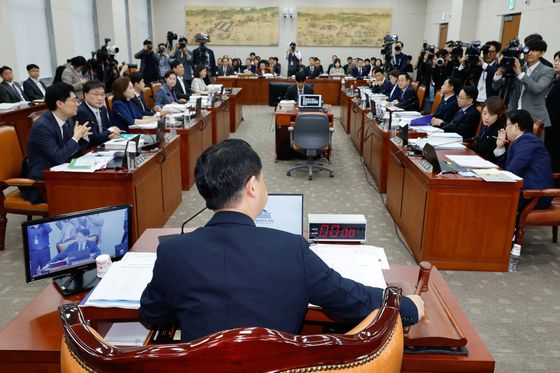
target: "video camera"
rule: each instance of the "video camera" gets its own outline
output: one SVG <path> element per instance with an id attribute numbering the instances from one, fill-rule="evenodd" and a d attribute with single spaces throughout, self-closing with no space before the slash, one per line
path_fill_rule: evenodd
<path id="1" fill-rule="evenodd" d="M 393 51 L 393 47 L 392 47 L 394 43 L 398 42 L 398 35 L 394 34 L 386 34 L 383 40 L 383 44 L 382 48 L 380 52 L 385 58 L 385 62 L 384 67 L 386 72 L 390 71 L 393 68 L 392 63 Z"/>
<path id="2" fill-rule="evenodd" d="M 117 79 L 119 75 L 118 61 L 115 60 L 115 55 L 119 52 L 119 48 L 114 45 L 109 45 L 111 38 L 104 38 L 104 44 L 96 51 L 91 52 L 92 57 L 86 61 L 86 65 L 84 73 L 85 75 L 89 75 L 91 79 L 95 79 L 104 82 L 106 89 L 110 89 L 111 85 L 115 79 Z"/>
<path id="3" fill-rule="evenodd" d="M 177 34 L 173 33 L 172 31 L 168 31 L 166 35 L 166 36 L 168 47 L 171 50 L 173 47 L 173 41 L 178 39 L 178 38 Z"/>
<path id="4" fill-rule="evenodd" d="M 427 58 L 428 61 L 431 61 L 435 56 L 435 49 L 436 49 L 435 45 L 431 45 L 424 41 L 421 48 L 420 53 L 420 61 L 423 61 L 426 54 L 427 53 L 428 53 Z"/>
<path id="5" fill-rule="evenodd" d="M 520 61 L 521 54 L 529 53 L 529 48 L 522 46 L 518 38 L 514 38 L 507 45 L 502 52 L 503 57 L 499 66 L 504 68 L 504 77 L 515 76 L 514 68 L 515 64 L 515 57 Z"/>

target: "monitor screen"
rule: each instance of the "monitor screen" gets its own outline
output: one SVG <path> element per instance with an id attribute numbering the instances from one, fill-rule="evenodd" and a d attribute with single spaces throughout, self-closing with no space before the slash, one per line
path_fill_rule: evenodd
<path id="1" fill-rule="evenodd" d="M 303 235 L 303 194 L 269 194 L 266 206 L 256 220 L 256 225 L 259 227 L 264 227 L 276 229 L 299 235 Z"/>
<path id="2" fill-rule="evenodd" d="M 432 166 L 432 172 L 435 173 L 439 173 L 441 172 L 441 168 L 437 154 L 437 153 L 434 147 L 428 143 L 426 143 L 423 148 L 422 150 L 423 156 Z"/>
<path id="3" fill-rule="evenodd" d="M 322 109 L 322 95 L 310 94 L 302 94 L 304 95 L 299 95 L 298 102 L 298 108 L 303 109 Z"/>
<path id="4" fill-rule="evenodd" d="M 94 267 L 97 255 L 107 254 L 112 258 L 120 258 L 128 251 L 131 240 L 130 222 L 131 216 L 131 205 L 120 205 L 29 221 L 22 222 L 26 277 L 27 283 L 43 278 L 61 276 L 79 268 Z"/>

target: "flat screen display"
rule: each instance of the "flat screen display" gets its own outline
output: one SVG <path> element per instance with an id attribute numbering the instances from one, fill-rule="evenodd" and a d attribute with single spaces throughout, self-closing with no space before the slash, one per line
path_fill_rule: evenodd
<path id="1" fill-rule="evenodd" d="M 303 109 L 315 109 L 319 110 L 322 109 L 322 95 L 308 94 L 302 94 L 304 95 L 299 95 L 298 102 L 298 108 Z"/>
<path id="2" fill-rule="evenodd" d="M 303 231 L 303 194 L 269 194 L 267 204 L 256 220 L 256 225 L 259 227 L 264 227 L 276 229 L 295 234 L 302 235 Z"/>
<path id="3" fill-rule="evenodd" d="M 37 220 L 22 222 L 26 277 L 28 283 L 42 278 L 59 276 L 80 268 L 91 267 L 95 266 L 96 257 L 102 254 L 107 254 L 114 259 L 122 257 L 128 250 L 131 239 L 130 223 L 131 215 L 131 205 L 121 205 L 85 211 Z"/>

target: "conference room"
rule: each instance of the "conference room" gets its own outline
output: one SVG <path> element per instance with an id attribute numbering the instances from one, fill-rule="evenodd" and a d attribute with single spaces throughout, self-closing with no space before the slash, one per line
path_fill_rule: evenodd
<path id="1" fill-rule="evenodd" d="M 552 172 L 558 172 L 557 136 L 560 63 L 560 43 L 552 26 L 560 14 L 560 5 L 554 1 L 452 1 L 420 0 L 325 2 L 302 0 L 251 2 L 143 0 L 1 0 L 0 5 L 0 76 L 0 174 L 3 191 L 0 225 L 0 365 L 8 370 L 59 371 L 62 366 L 92 370 L 189 368 L 221 371 L 234 366 L 240 371 L 364 368 L 368 371 L 446 371 L 499 372 L 556 371 L 558 367 L 558 262 L 556 191 Z M 178 325 L 148 325 L 146 299 L 140 308 L 140 297 L 152 277 L 156 249 L 202 233 L 216 218 L 204 192 L 201 154 L 234 144 L 259 157 L 263 172 L 243 180 L 249 196 L 268 194 L 267 205 L 253 219 L 261 228 L 282 214 L 289 228 L 273 226 L 305 237 L 304 249 L 346 277 L 373 286 L 365 269 L 377 254 L 382 265 L 372 264 L 387 289 L 385 301 L 375 292 L 381 318 L 367 319 L 351 332 L 365 314 L 348 320 L 327 307 L 305 307 L 299 330 L 243 323 L 210 328 L 206 340 L 187 330 L 177 335 Z M 254 286 L 272 284 L 253 308 L 280 311 L 306 285 L 292 286 L 288 297 L 282 292 L 299 278 L 274 282 L 278 262 L 259 255 L 247 257 Z M 133 260 L 148 268 L 143 275 L 133 274 L 128 285 L 141 278 L 133 304 L 100 307 L 95 298 L 120 271 L 137 266 Z M 60 126 L 57 142 L 74 146 L 70 155 L 33 173 L 41 146 L 39 130 L 49 117 Z M 548 184 L 537 184 L 511 161 L 514 145 L 528 136 L 531 140 Z M 306 122 L 320 126 L 323 144 L 307 147 L 298 142 Z M 132 350 L 114 339 L 135 332 L 145 337 Z M 425 316 L 411 327 L 407 312 L 424 304 Z M 547 189 L 544 207 L 522 199 L 543 195 L 526 189 Z M 189 270 L 205 278 L 222 266 L 214 261 L 211 266 Z M 30 204 L 18 187 L 36 189 L 40 203 Z M 91 355 L 79 349 L 79 339 L 90 341 Z M 104 358 L 121 354 L 122 359 L 99 365 Z M 444 116 L 451 96 L 455 111 Z M 222 339 L 224 343 L 213 351 L 209 345 Z M 24 157 L 30 159 L 28 171 L 21 167 Z M 150 291 L 157 285 L 156 266 Z M 297 270 L 284 265 L 285 276 Z M 395 302 L 401 306 L 401 317 L 394 310 Z M 271 236 L 255 241 L 262 246 Z M 304 346 L 314 351 L 304 357 Z"/>

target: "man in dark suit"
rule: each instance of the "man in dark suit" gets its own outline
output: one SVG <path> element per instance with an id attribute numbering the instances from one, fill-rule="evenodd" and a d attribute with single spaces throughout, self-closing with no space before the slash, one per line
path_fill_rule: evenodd
<path id="1" fill-rule="evenodd" d="M 28 99 L 24 93 L 23 88 L 14 79 L 13 72 L 11 68 L 7 66 L 0 67 L 0 76 L 2 77 L 2 81 L 0 84 L 0 103 L 15 103 L 23 101 L 28 101 Z"/>
<path id="2" fill-rule="evenodd" d="M 49 110 L 40 116 L 31 128 L 27 142 L 28 150 L 27 172 L 25 177 L 38 180 L 44 180 L 43 171 L 66 162 L 75 154 L 81 151 L 82 147 L 79 142 L 84 142 L 86 137 L 92 134 L 87 123 L 81 124 L 71 119 L 77 114 L 78 102 L 72 86 L 66 83 L 56 83 L 46 89 L 45 102 Z M 22 187 L 21 192 L 26 199 L 33 203 L 39 203 L 44 202 L 37 188 L 30 188 Z"/>
<path id="3" fill-rule="evenodd" d="M 234 75 L 233 67 L 229 64 L 229 57 L 228 59 L 225 55 L 222 59 L 222 63 L 217 67 L 217 75 L 220 76 L 227 76 Z"/>
<path id="4" fill-rule="evenodd" d="M 57 262 L 66 259 L 69 264 L 84 260 L 97 258 L 96 257 L 102 253 L 95 242 L 87 239 L 90 233 L 88 229 L 84 228 L 80 228 L 76 233 L 75 242 L 71 244 L 63 251 L 51 259 L 51 262 Z"/>
<path id="5" fill-rule="evenodd" d="M 177 319 L 180 325 L 182 342 L 191 341 L 219 331 L 239 327 L 265 327 L 291 333 L 298 333 L 309 303 L 320 306 L 327 312 L 348 320 L 360 320 L 382 304 L 382 290 L 366 286 L 340 276 L 311 251 L 306 240 L 300 235 L 255 226 L 255 220 L 266 205 L 268 193 L 259 156 L 244 140 L 229 139 L 210 147 L 198 158 L 195 169 L 196 185 L 208 208 L 216 212 L 206 225 L 193 232 L 168 239 L 158 247 L 152 279 L 142 294 L 140 312 L 142 319 L 152 324 L 162 324 Z M 415 323 L 422 315 L 423 304 L 413 297 L 402 297 L 400 311 L 405 325 Z"/>
<path id="6" fill-rule="evenodd" d="M 382 68 L 375 68 L 374 73 L 375 81 L 371 85 L 372 93 L 376 93 L 385 95 L 385 96 L 389 97 L 393 88 L 393 86 L 390 81 L 390 80 L 386 78 Z"/>
<path id="7" fill-rule="evenodd" d="M 357 60 L 357 65 L 353 68 L 352 73 L 353 78 L 362 79 L 367 76 L 367 72 L 368 73 L 364 67 L 363 59 L 359 58 Z"/>
<path id="8" fill-rule="evenodd" d="M 287 89 L 285 99 L 288 100 L 293 100 L 298 102 L 299 95 L 304 94 L 313 94 L 313 87 L 305 84 L 306 79 L 305 72 L 300 71 L 295 74 L 296 81 L 296 85 L 292 85 Z"/>
<path id="9" fill-rule="evenodd" d="M 419 111 L 419 102 L 418 97 L 414 88 L 410 85 L 411 79 L 407 72 L 400 72 L 398 78 L 397 83 L 399 87 L 401 93 L 393 102 L 394 105 L 407 111 Z"/>
<path id="10" fill-rule="evenodd" d="M 199 43 L 199 47 L 193 50 L 193 64 L 195 68 L 199 65 L 207 66 L 207 76 L 204 81 L 208 84 L 211 77 L 215 76 L 216 68 L 216 62 L 214 52 L 205 45 L 209 42 L 209 38 L 208 34 L 202 33 L 197 33 L 195 36 L 195 40 Z"/>
<path id="11" fill-rule="evenodd" d="M 180 61 L 174 60 L 171 64 L 171 70 L 175 73 L 177 82 L 173 89 L 177 100 L 185 99 L 184 100 L 188 101 L 191 95 L 191 87 L 190 89 L 191 82 L 187 81 L 184 75 L 184 70 L 185 72 L 184 66 Z"/>
<path id="12" fill-rule="evenodd" d="M 320 75 L 320 71 L 316 68 L 315 63 L 315 58 L 310 56 L 309 61 L 309 65 L 304 68 L 304 72 L 306 77 L 311 79 L 316 78 Z"/>
<path id="13" fill-rule="evenodd" d="M 155 112 L 159 112 L 161 110 L 158 106 L 154 106 L 154 108 L 149 107 L 144 98 L 144 90 L 145 86 L 143 78 L 142 73 L 137 71 L 133 73 L 128 76 L 132 84 L 135 91 L 135 96 L 131 100 L 136 106 L 143 116 L 151 116 L 155 115 Z"/>
<path id="14" fill-rule="evenodd" d="M 462 85 L 460 80 L 456 78 L 448 78 L 443 84 L 441 90 L 443 97 L 433 116 L 432 121 L 433 122 L 439 119 L 445 122 L 451 122 L 456 113 L 459 109 L 457 100 L 457 96 L 461 89 Z"/>
<path id="15" fill-rule="evenodd" d="M 46 90 L 46 86 L 43 82 L 39 80 L 40 70 L 38 66 L 34 64 L 30 64 L 26 66 L 29 78 L 23 82 L 23 87 L 25 96 L 31 101 L 36 100 L 40 100 L 44 99 L 44 95 Z"/>
<path id="16" fill-rule="evenodd" d="M 74 120 L 80 123 L 84 123 L 89 122 L 91 134 L 88 139 L 89 141 L 88 146 L 97 146 L 111 139 L 117 139 L 122 131 L 117 126 L 111 126 L 111 122 L 109 116 L 107 108 L 105 106 L 105 97 L 104 84 L 95 80 L 86 82 L 83 86 L 84 100 L 78 108 L 77 114 Z"/>
<path id="17" fill-rule="evenodd" d="M 347 64 L 343 65 L 343 69 L 346 74 L 347 75 L 351 75 L 352 70 L 354 66 L 354 59 L 350 56 L 348 57 L 347 58 Z"/>
<path id="18" fill-rule="evenodd" d="M 407 61 L 407 55 L 403 53 L 402 48 L 403 50 L 404 44 L 404 43 L 400 41 L 399 41 L 395 43 L 394 51 L 395 51 L 392 61 L 394 68 L 400 71 L 405 71 L 405 70 L 407 66 L 406 59 Z"/>
<path id="19" fill-rule="evenodd" d="M 480 114 L 476 108 L 474 101 L 478 95 L 478 90 L 472 86 L 465 86 L 460 92 L 457 98 L 459 108 L 460 108 L 450 122 L 446 122 L 440 119 L 432 119 L 432 126 L 441 127 L 446 132 L 455 132 L 462 136 L 464 140 L 472 139 L 476 136 L 476 132 L 480 121 Z"/>

